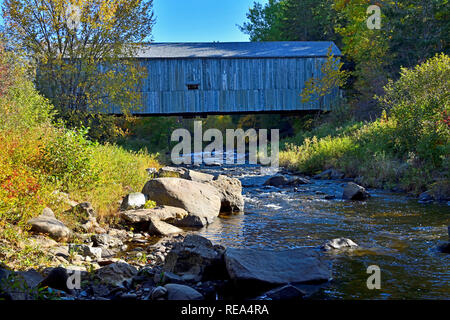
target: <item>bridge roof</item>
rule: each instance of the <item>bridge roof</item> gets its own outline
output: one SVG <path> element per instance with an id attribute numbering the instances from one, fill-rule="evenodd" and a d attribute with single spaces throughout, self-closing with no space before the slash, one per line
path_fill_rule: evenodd
<path id="1" fill-rule="evenodd" d="M 325 57 L 330 46 L 334 55 L 341 55 L 340 51 L 334 43 L 330 41 L 283 41 L 274 41 L 272 42 L 222 42 L 200 43 L 151 43 L 140 49 L 137 58 L 146 58 L 157 59 L 170 58 L 174 59 L 179 58 L 285 58 L 308 57 Z"/>

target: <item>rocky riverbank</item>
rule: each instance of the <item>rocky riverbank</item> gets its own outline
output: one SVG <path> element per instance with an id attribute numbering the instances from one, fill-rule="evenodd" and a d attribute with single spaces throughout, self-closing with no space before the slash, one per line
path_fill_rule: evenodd
<path id="1" fill-rule="evenodd" d="M 44 299 L 95 300 L 112 299 L 181 300 L 254 298 L 265 299 L 293 299 L 306 298 L 333 278 L 332 261 L 328 252 L 354 251 L 359 245 L 350 239 L 338 238 L 327 241 L 319 246 L 280 250 L 272 250 L 227 247 L 216 244 L 196 234 L 198 229 L 212 224 L 219 217 L 240 214 L 244 208 L 244 201 L 241 179 L 247 188 L 253 188 L 244 177 L 237 179 L 232 176 L 229 168 L 222 168 L 222 174 L 211 174 L 184 168 L 165 167 L 158 171 L 148 170 L 152 177 L 144 187 L 141 193 L 130 194 L 124 198 L 121 205 L 120 220 L 117 224 L 108 226 L 98 224 L 95 212 L 88 203 L 73 203 L 71 211 L 79 217 L 82 224 L 72 231 L 57 219 L 50 208 L 46 208 L 42 215 L 29 221 L 35 235 L 30 239 L 52 257 L 53 266 L 42 269 L 15 272 L 2 265 L 0 271 L 0 290 L 3 299 Z M 296 193 L 302 192 L 303 188 L 312 185 L 312 178 L 284 173 L 269 177 L 263 177 L 257 188 L 273 188 L 282 194 L 284 189 L 291 189 Z M 324 200 L 331 201 L 337 197 L 349 202 L 367 200 L 371 196 L 367 190 L 353 182 L 349 181 L 344 184 L 341 195 L 321 193 Z M 313 179 L 334 178 L 326 173 Z M 156 201 L 157 207 L 148 207 L 148 200 Z M 442 252 L 448 249 L 444 244 Z"/>

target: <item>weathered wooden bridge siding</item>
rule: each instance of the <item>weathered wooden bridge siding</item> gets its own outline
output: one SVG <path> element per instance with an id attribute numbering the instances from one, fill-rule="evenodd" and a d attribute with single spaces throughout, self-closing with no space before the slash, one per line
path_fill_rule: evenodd
<path id="1" fill-rule="evenodd" d="M 320 69 L 326 58 L 322 56 L 315 57 L 260 57 L 256 58 L 228 57 L 205 57 L 197 58 L 193 57 L 173 58 L 140 58 L 140 62 L 147 67 L 148 77 L 142 84 L 142 108 L 134 114 L 201 114 L 253 112 L 276 112 L 306 110 L 328 110 L 339 93 L 337 89 L 321 99 L 307 103 L 302 103 L 300 95 L 306 81 L 312 77 L 320 76 Z M 198 90 L 189 90 L 188 85 L 198 85 Z"/>

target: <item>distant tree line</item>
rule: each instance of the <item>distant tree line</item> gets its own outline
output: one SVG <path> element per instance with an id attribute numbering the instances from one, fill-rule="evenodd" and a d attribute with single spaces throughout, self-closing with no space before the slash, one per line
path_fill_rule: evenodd
<path id="1" fill-rule="evenodd" d="M 354 105 L 355 112 L 367 115 L 377 114 L 381 111 L 375 102 L 374 96 L 382 93 L 382 89 L 388 78 L 397 78 L 401 67 L 412 67 L 442 52 L 449 53 L 450 7 L 448 0 L 413 0 L 391 1 L 383 0 L 374 2 L 367 0 L 271 0 L 265 5 L 256 2 L 247 14 L 247 21 L 239 29 L 249 35 L 251 41 L 334 41 L 342 51 L 344 56 L 345 68 L 351 71 L 352 76 L 347 86 L 347 93 Z M 381 29 L 368 29 L 366 22 L 368 16 L 366 12 L 368 7 L 373 4 L 378 5 L 381 9 Z"/>

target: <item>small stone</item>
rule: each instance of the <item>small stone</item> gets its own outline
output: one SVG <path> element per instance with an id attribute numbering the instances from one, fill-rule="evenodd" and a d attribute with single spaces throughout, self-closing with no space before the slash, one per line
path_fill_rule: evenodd
<path id="1" fill-rule="evenodd" d="M 433 201 L 434 199 L 432 195 L 427 191 L 422 193 L 419 196 L 419 203 L 429 203 Z"/>
<path id="2" fill-rule="evenodd" d="M 326 251 L 335 250 L 348 249 L 352 249 L 358 247 L 358 245 L 350 239 L 344 238 L 337 238 L 326 242 L 321 248 Z"/>
<path id="3" fill-rule="evenodd" d="M 349 182 L 344 188 L 343 195 L 343 199 L 350 200 L 363 200 L 367 199 L 370 195 L 369 194 L 364 187 L 363 187 L 352 182 Z"/>
<path id="4" fill-rule="evenodd" d="M 151 300 L 155 300 L 164 297 L 166 295 L 168 290 L 165 287 L 159 286 L 155 288 L 154 288 L 151 293 L 150 296 Z"/>
<path id="5" fill-rule="evenodd" d="M 137 193 L 131 193 L 129 194 L 124 198 L 120 208 L 120 210 L 124 211 L 129 210 L 140 209 L 144 207 L 146 203 L 147 199 L 145 195 L 139 192 L 135 192 Z"/>

